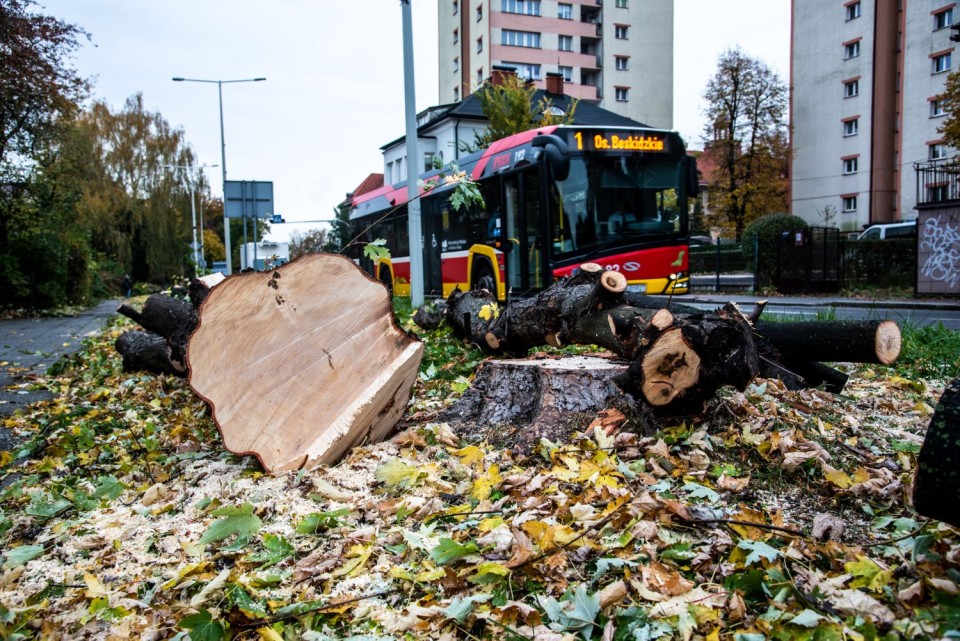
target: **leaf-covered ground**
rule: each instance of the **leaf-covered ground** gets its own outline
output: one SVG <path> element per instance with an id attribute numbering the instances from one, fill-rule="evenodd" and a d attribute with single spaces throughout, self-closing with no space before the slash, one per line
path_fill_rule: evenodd
<path id="1" fill-rule="evenodd" d="M 429 421 L 432 413 L 464 389 L 478 354 L 432 333 L 406 428 L 389 442 L 356 449 L 338 466 L 278 477 L 264 476 L 254 460 L 225 453 L 204 404 L 177 378 L 123 374 L 111 343 L 127 325 L 113 326 L 43 383 L 60 395 L 5 423 L 31 440 L 19 451 L 0 454 L 6 473 L 0 492 L 0 637 L 7 639 L 554 639 L 859 639 L 960 637 L 960 535 L 956 529 L 917 516 L 908 505 L 916 454 L 944 381 L 903 375 L 887 368 L 858 368 L 842 397 L 819 391 L 787 392 L 775 381 L 758 381 L 744 392 L 723 392 L 701 422 L 682 423 L 648 436 L 631 434 L 629 423 L 613 436 L 589 429 L 568 443 L 543 443 L 536 455 L 522 460 L 485 444 L 460 441 L 448 426 Z"/>

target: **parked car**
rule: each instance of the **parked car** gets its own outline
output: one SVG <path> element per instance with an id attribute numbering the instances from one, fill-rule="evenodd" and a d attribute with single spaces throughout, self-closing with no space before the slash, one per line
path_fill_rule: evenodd
<path id="1" fill-rule="evenodd" d="M 893 223 L 875 224 L 866 228 L 857 238 L 859 240 L 880 240 L 902 238 L 912 238 L 917 236 L 917 229 L 916 220 Z"/>

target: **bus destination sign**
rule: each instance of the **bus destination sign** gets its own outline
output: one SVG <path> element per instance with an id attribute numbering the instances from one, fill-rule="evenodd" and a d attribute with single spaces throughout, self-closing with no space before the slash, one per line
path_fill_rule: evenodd
<path id="1" fill-rule="evenodd" d="M 652 132 L 624 132 L 616 133 L 589 131 L 574 131 L 573 136 L 578 151 L 615 151 L 638 152 L 662 152 L 667 151 L 667 144 L 665 138 L 660 134 Z"/>

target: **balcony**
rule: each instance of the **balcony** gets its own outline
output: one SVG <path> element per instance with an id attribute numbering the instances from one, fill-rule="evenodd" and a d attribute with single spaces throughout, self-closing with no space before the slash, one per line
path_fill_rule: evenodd
<path id="1" fill-rule="evenodd" d="M 917 205 L 918 209 L 940 206 L 946 203 L 955 204 L 960 200 L 960 157 L 941 160 L 915 163 Z"/>

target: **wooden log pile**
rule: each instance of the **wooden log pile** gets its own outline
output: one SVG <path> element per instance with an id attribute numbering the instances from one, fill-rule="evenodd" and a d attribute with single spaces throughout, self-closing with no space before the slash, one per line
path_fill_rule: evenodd
<path id="1" fill-rule="evenodd" d="M 779 377 L 794 388 L 824 384 L 840 389 L 846 376 L 819 360 L 892 364 L 900 350 L 900 330 L 893 321 L 869 321 L 783 324 L 759 322 L 762 304 L 748 317 L 733 303 L 708 313 L 691 307 L 626 293 L 626 279 L 620 274 L 588 262 L 567 279 L 560 281 L 532 298 L 515 301 L 502 310 L 488 291 L 454 292 L 445 302 L 444 319 L 458 336 L 490 354 L 524 355 L 531 347 L 593 344 L 608 350 L 628 364 L 626 371 L 615 379 L 619 387 L 659 415 L 672 416 L 698 414 L 721 386 L 729 385 L 741 390 L 758 375 Z"/>

